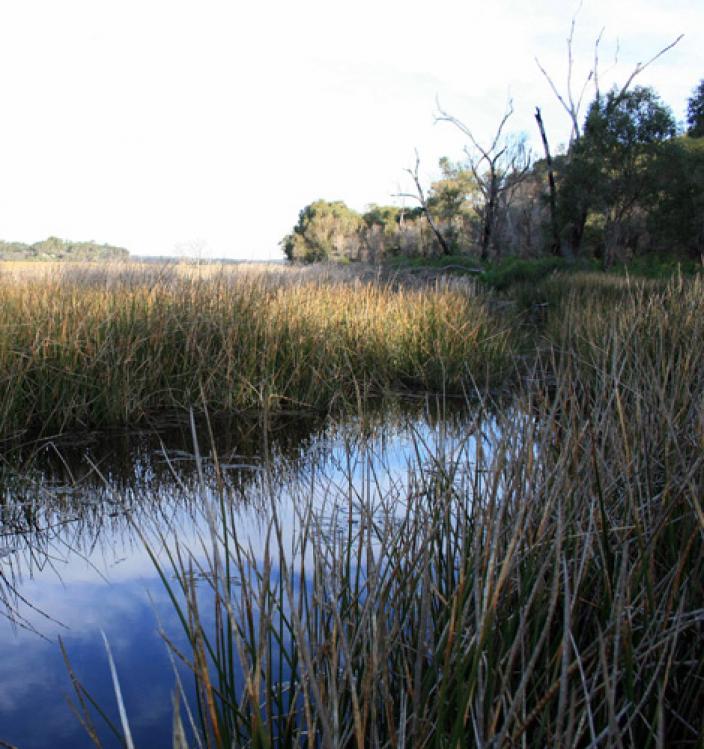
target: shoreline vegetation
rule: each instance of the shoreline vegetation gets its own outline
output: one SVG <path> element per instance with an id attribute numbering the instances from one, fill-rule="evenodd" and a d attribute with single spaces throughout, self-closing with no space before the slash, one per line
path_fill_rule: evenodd
<path id="1" fill-rule="evenodd" d="M 701 261 L 704 245 L 701 216 L 704 203 L 704 79 L 689 98 L 686 133 L 654 89 L 630 83 L 644 69 L 639 65 L 623 87 L 599 92 L 597 59 L 586 81 L 595 80 L 595 96 L 581 117 L 582 98 L 573 103 L 571 92 L 571 49 L 566 98 L 552 86 L 562 105 L 568 109 L 573 126 L 569 142 L 552 154 L 539 107 L 534 111 L 544 150 L 542 159 L 531 152 L 526 134 L 507 130 L 514 111 L 510 100 L 491 141 L 477 142 L 471 123 L 466 123 L 437 106 L 436 122 L 451 125 L 465 137 L 464 156 L 457 162 L 445 156 L 438 161 L 440 176 L 425 186 L 419 176 L 420 156 L 416 154 L 415 168 L 405 169 L 411 190 L 394 195 L 403 205 L 368 204 L 361 213 L 340 200 L 317 199 L 300 209 L 297 222 L 279 244 L 287 259 L 303 263 L 323 261 L 389 263 L 467 255 L 486 263 L 509 259 L 553 258 L 597 265 L 605 270 L 624 263 L 647 263 L 651 257 L 685 261 Z M 664 53 L 680 42 L 681 37 L 660 52 Z"/>
<path id="2" fill-rule="evenodd" d="M 423 444 L 401 477 L 370 476 L 361 495 L 351 481 L 329 486 L 322 512 L 313 493 L 289 495 L 265 469 L 260 480 L 268 511 L 264 544 L 257 555 L 237 532 L 236 513 L 225 493 L 202 492 L 210 532 L 191 550 L 164 531 L 163 546 L 151 550 L 191 647 L 184 657 L 197 682 L 198 710 L 175 709 L 174 738 L 186 747 L 184 721 L 206 746 L 302 746 L 312 741 L 331 746 L 514 745 L 695 745 L 702 733 L 704 602 L 704 280 L 700 275 L 637 279 L 627 274 L 539 269 L 534 276 L 496 268 L 493 287 L 471 275 L 325 266 L 269 269 L 165 268 L 87 265 L 0 273 L 3 307 L 0 371 L 6 384 L 2 402 L 3 435 L 43 425 L 51 433 L 90 424 L 135 423 L 161 408 L 252 411 L 265 426 L 276 413 L 310 409 L 363 411 L 365 397 L 389 391 L 452 393 L 476 399 L 465 448 L 449 453 L 440 438 L 427 459 Z M 278 510 L 281 502 L 294 502 L 297 520 L 284 537 Z M 498 439 L 490 447 L 472 438 L 491 417 Z M 80 706 L 87 695 L 74 673 Z"/>
<path id="3" fill-rule="evenodd" d="M 696 288 L 701 284 L 697 267 L 691 281 L 669 266 L 654 266 L 656 279 L 580 270 L 556 260 L 507 262 L 477 273 L 460 257 L 453 264 L 391 266 L 201 266 L 122 263 L 0 264 L 0 376 L 4 385 L 0 401 L 0 432 L 5 440 L 147 424 L 161 414 L 206 409 L 213 415 L 336 413 L 358 410 L 365 398 L 428 393 L 465 397 L 479 389 L 505 393 L 530 369 L 539 349 L 561 345 L 558 321 L 571 332 L 566 346 L 578 345 L 583 327 L 606 314 L 598 306 L 605 303 L 616 319 L 618 306 L 638 295 L 660 299 L 674 294 L 673 287 Z"/>
<path id="4" fill-rule="evenodd" d="M 270 339 L 258 326 L 253 340 L 290 378 L 308 362 L 350 377 L 340 384 L 365 382 L 359 372 L 387 361 L 393 340 L 415 366 L 435 356 L 444 366 L 424 375 L 423 385 L 456 371 L 451 356 L 471 357 L 478 398 L 465 443 L 449 451 L 440 434 L 434 445 L 420 444 L 403 477 L 369 474 L 362 491 L 343 480 L 327 485 L 322 511 L 314 485 L 293 495 L 267 468 L 261 476 L 261 492 L 269 504 L 263 546 L 256 551 L 239 535 L 236 515 L 225 494 L 202 498 L 210 529 L 193 550 L 164 534 L 163 546 L 151 551 L 192 650 L 183 656 L 197 683 L 198 705 L 193 715 L 175 699 L 174 740 L 184 748 L 186 725 L 200 735 L 202 746 L 698 746 L 703 733 L 704 669 L 701 647 L 704 631 L 704 279 L 677 276 L 665 281 L 589 273 L 559 274 L 509 287 L 513 305 L 525 312 L 496 313 L 475 286 L 433 282 L 417 290 L 397 281 L 362 281 L 293 272 L 287 278 L 248 278 L 237 294 L 254 306 L 238 305 L 233 320 L 259 310 L 252 296 L 281 311 L 265 324 L 288 322 L 285 339 Z M 170 280 L 147 299 L 123 280 L 120 293 L 135 294 L 135 321 L 143 304 L 162 331 L 184 313 L 169 294 L 176 288 L 180 305 L 199 298 L 199 283 Z M 481 389 L 485 369 L 505 376 L 515 364 L 507 402 L 493 410 L 491 393 Z M 232 290 L 216 277 L 219 291 L 201 313 L 200 325 L 233 303 Z M 288 339 L 303 347 L 302 331 L 320 335 L 293 364 L 283 354 Z M 284 502 L 295 506 L 296 526 L 284 530 L 278 510 Z M 316 356 L 329 336 L 343 353 Z M 548 305 L 543 319 L 525 319 L 536 303 Z M 488 445 L 481 437 L 489 420 L 496 438 Z M 386 346 L 380 349 L 375 325 L 383 323 Z"/>
<path id="5" fill-rule="evenodd" d="M 51 236 L 45 240 L 29 244 L 21 242 L 11 242 L 0 240 L 0 261 L 50 262 L 55 261 L 107 261 L 126 260 L 130 257 L 128 250 L 105 243 L 101 244 L 91 241 L 71 241 Z"/>
<path id="6" fill-rule="evenodd" d="M 336 199 L 306 204 L 279 247 L 293 266 L 131 263 L 1 263 L 0 271 L 0 433 L 5 446 L 72 432 L 154 424 L 163 413 L 186 414 L 193 428 L 197 502 L 205 529 L 189 548 L 176 527 L 162 527 L 152 545 L 143 537 L 187 643 L 162 630 L 169 653 L 195 680 L 196 704 L 189 704 L 178 667 L 174 666 L 173 747 L 230 747 L 701 747 L 704 734 L 704 427 L 704 80 L 688 100 L 686 133 L 653 88 L 630 84 L 645 68 L 681 41 L 681 35 L 608 91 L 599 90 L 598 55 L 583 87 L 595 89 L 591 104 L 572 97 L 572 18 L 565 97 L 537 62 L 574 125 L 568 145 L 552 153 L 540 109 L 535 110 L 545 158 L 534 159 L 522 134 L 510 133 L 511 101 L 486 147 L 476 140 L 472 127 L 439 108 L 438 120 L 458 128 L 468 140 L 462 161 L 440 160 L 441 177 L 423 188 L 418 153 L 408 176 L 416 190 L 396 195 L 414 206 L 370 205 L 362 214 Z M 378 471 L 371 456 L 349 454 L 334 478 L 310 470 L 296 487 L 274 471 L 268 430 L 277 416 L 365 414 L 366 402 L 389 395 L 469 402 L 465 441 L 448 444 L 442 422 L 431 440 L 417 432 L 405 465 Z M 246 537 L 214 451 L 200 451 L 195 420 L 213 415 L 258 420 L 263 450 L 255 474 L 262 539 Z M 105 645 L 120 713 L 115 722 L 94 702 L 65 657 L 76 696 L 75 712 L 99 747 L 93 716 L 133 747 L 116 668 L 107 639 Z M 0 255 L 41 259 L 126 258 L 124 249 L 51 239 L 33 246 L 0 243 Z"/>
<path id="7" fill-rule="evenodd" d="M 372 269 L 366 278 L 348 269 L 237 269 L 124 266 L 63 265 L 14 275 L 0 271 L 0 290 L 3 300 L 0 323 L 0 375 L 5 385 L 0 401 L 0 431 L 5 435 L 43 430 L 49 433 L 138 424 L 159 413 L 205 405 L 212 412 L 333 410 L 392 389 L 461 392 L 471 373 L 495 382 L 510 364 L 509 327 L 494 321 L 485 302 L 461 278 L 432 284 L 410 284 L 378 277 Z"/>

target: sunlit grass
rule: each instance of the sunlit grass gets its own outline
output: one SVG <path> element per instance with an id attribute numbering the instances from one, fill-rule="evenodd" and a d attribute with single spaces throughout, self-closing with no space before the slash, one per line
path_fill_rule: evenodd
<path id="1" fill-rule="evenodd" d="M 203 746 L 474 747 L 533 746 L 700 746 L 704 728 L 704 509 L 704 284 L 677 280 L 662 288 L 621 287 L 617 296 L 594 280 L 591 293 L 580 283 L 566 295 L 531 370 L 509 406 L 498 412 L 481 402 L 462 442 L 448 445 L 440 428 L 430 445 L 417 435 L 416 458 L 402 473 L 380 474 L 370 455 L 364 482 L 319 479 L 293 489 L 265 471 L 259 489 L 269 500 L 261 545 L 239 536 L 236 512 L 225 494 L 205 506 L 210 528 L 197 550 L 177 545 L 165 562 L 163 549 L 154 548 L 154 558 L 192 648 L 187 657 L 198 687 L 199 736 Z M 295 507 L 295 526 L 286 528 L 280 511 L 286 502 Z M 482 439 L 490 423 L 494 439 Z"/>
<path id="2" fill-rule="evenodd" d="M 499 380 L 509 362 L 507 325 L 491 319 L 483 302 L 465 289 L 441 285 L 413 289 L 371 278 L 364 280 L 346 271 L 227 269 L 168 266 L 27 266 L 15 267 L 3 265 L 0 274 L 0 430 L 4 435 L 29 429 L 53 432 L 122 424 L 133 425 L 165 410 L 184 410 L 205 402 L 213 413 L 253 409 L 282 410 L 329 409 L 392 389 L 461 391 L 471 380 Z"/>

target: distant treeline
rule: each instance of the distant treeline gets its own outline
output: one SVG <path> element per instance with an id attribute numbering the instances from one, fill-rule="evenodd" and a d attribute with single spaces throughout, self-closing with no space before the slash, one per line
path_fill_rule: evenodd
<path id="1" fill-rule="evenodd" d="M 704 79 L 689 99 L 686 131 L 678 127 L 672 112 L 651 87 L 640 87 L 597 94 L 563 152 L 552 156 L 545 138 L 544 158 L 530 158 L 523 138 L 501 134 L 512 108 L 500 125 L 492 151 L 478 151 L 469 143 L 466 160 L 454 163 L 446 157 L 440 160 L 441 177 L 424 190 L 418 180 L 418 169 L 409 171 L 417 188 L 411 208 L 372 205 L 360 214 L 339 201 L 317 200 L 301 210 L 297 225 L 280 243 L 289 260 L 308 262 L 324 260 L 377 262 L 395 256 L 475 255 L 479 260 L 495 261 L 507 256 L 528 257 L 552 255 L 568 258 L 598 259 L 605 267 L 648 254 L 696 258 L 704 257 Z M 543 134 L 544 128 L 538 109 L 535 117 Z M 456 124 L 451 116 L 440 117 Z"/>
<path id="2" fill-rule="evenodd" d="M 54 237 L 49 237 L 48 239 L 32 244 L 17 242 L 9 242 L 0 240 L 0 260 L 106 260 L 125 259 L 130 256 L 128 250 L 107 244 L 99 244 L 92 241 L 75 242 Z"/>

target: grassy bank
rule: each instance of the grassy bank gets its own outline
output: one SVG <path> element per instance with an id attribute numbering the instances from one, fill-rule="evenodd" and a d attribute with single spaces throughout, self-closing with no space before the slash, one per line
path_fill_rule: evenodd
<path id="1" fill-rule="evenodd" d="M 396 270 L 428 268 L 437 269 L 449 268 L 457 272 L 468 272 L 481 271 L 486 282 L 493 286 L 499 285 L 505 287 L 516 281 L 536 280 L 548 273 L 556 271 L 564 272 L 603 271 L 603 265 L 598 259 L 578 258 L 570 260 L 550 255 L 530 258 L 510 256 L 481 263 L 474 255 L 455 255 L 428 257 L 411 257 L 401 256 L 389 258 L 384 266 Z M 688 256 L 652 253 L 633 257 L 627 262 L 616 262 L 607 272 L 611 274 L 665 280 L 680 273 L 687 276 L 699 275 L 704 271 L 704 267 L 701 261 Z"/>
<path id="2" fill-rule="evenodd" d="M 479 282 L 472 276 L 415 273 L 414 269 L 292 268 L 275 269 L 75 264 L 47 266 L 6 263 L 0 269 L 0 435 L 6 437 L 26 432 L 46 434 L 142 423 L 163 412 L 185 412 L 192 406 L 206 403 L 211 413 L 332 411 L 345 407 L 357 408 L 363 398 L 394 392 L 442 392 L 461 395 L 474 387 L 503 383 L 543 340 L 531 334 L 530 323 L 551 320 L 598 320 L 600 302 L 610 307 L 637 287 L 645 293 L 662 293 L 667 280 L 634 280 L 627 275 L 564 271 L 558 260 L 547 264 L 511 265 L 486 271 Z"/>
<path id="3" fill-rule="evenodd" d="M 211 534 L 202 539 L 207 561 L 181 547 L 161 569 L 193 649 L 188 657 L 199 692 L 198 729 L 206 746 L 440 746 L 702 746 L 704 691 L 704 459 L 704 285 L 677 280 L 664 287 L 621 286 L 614 280 L 584 279 L 566 291 L 557 315 L 549 318 L 539 355 L 509 407 L 496 411 L 484 402 L 461 442 L 450 449 L 440 429 L 432 445 L 418 438 L 416 460 L 402 476 L 370 472 L 360 490 L 351 480 L 292 489 L 265 473 L 260 490 L 271 500 L 264 544 L 255 550 L 238 535 L 236 518 L 225 497 L 211 506 Z M 298 513 L 294 529 L 283 527 L 279 509 L 292 501 Z M 480 439 L 490 425 L 494 439 Z"/>
<path id="4" fill-rule="evenodd" d="M 166 410 L 185 410 L 204 401 L 213 413 L 265 408 L 269 410 L 326 410 L 392 389 L 460 391 L 472 379 L 499 381 L 510 362 L 508 326 L 491 318 L 482 299 L 448 284 L 411 288 L 373 278 L 362 281 L 353 271 L 311 269 L 267 271 L 138 267 L 56 266 L 48 270 L 9 267 L 0 272 L 0 434 L 7 435 L 29 430 L 47 433 L 122 424 L 133 425 Z"/>

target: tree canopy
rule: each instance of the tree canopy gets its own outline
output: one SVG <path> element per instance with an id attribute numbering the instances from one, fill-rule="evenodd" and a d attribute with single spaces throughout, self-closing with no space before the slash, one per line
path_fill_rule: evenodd
<path id="1" fill-rule="evenodd" d="M 704 79 L 702 79 L 688 100 L 687 111 L 687 134 L 691 137 L 697 138 L 704 137 Z"/>
<path id="2" fill-rule="evenodd" d="M 125 259 L 130 255 L 127 249 L 107 244 L 101 244 L 91 241 L 82 241 L 78 242 L 62 239 L 52 236 L 45 240 L 30 244 L 18 242 L 8 242 L 0 240 L 0 259 L 9 260 L 106 260 Z"/>
<path id="3" fill-rule="evenodd" d="M 408 207 L 370 205 L 364 214 L 354 211 L 340 201 L 317 200 L 301 210 L 297 225 L 281 242 L 288 259 L 307 262 L 322 260 L 380 260 L 393 255 L 429 256 L 466 253 L 484 261 L 510 255 L 533 257 L 557 251 L 565 256 L 601 259 L 604 266 L 650 252 L 699 257 L 704 251 L 704 149 L 699 145 L 704 132 L 704 79 L 689 100 L 687 136 L 678 136 L 673 113 L 652 88 L 645 86 L 623 87 L 596 93 L 567 148 L 553 157 L 532 162 L 523 148 L 523 135 L 503 134 L 506 115 L 497 133 L 496 163 L 490 151 L 480 149 L 465 126 L 472 148 L 465 149 L 465 159 L 456 161 L 446 157 L 439 161 L 440 176 L 428 188 L 418 185 L 420 205 Z M 418 180 L 417 171 L 406 170 Z"/>
<path id="4" fill-rule="evenodd" d="M 675 136 L 676 126 L 672 113 L 651 88 L 640 86 L 624 93 L 615 89 L 595 99 L 588 109 L 581 137 L 573 143 L 567 155 L 558 162 L 560 219 L 564 231 L 581 221 L 584 225 L 588 222 L 596 239 L 597 253 L 608 267 L 614 260 L 617 249 L 635 241 L 633 220 L 634 214 L 646 207 L 653 190 L 653 162 L 659 160 L 663 143 Z"/>
<path id="5" fill-rule="evenodd" d="M 362 217 L 356 212 L 348 208 L 344 202 L 318 200 L 306 206 L 300 211 L 298 221 L 292 232 L 280 242 L 286 257 L 290 260 L 298 260 L 306 262 L 313 262 L 325 260 L 340 260 L 354 255 L 354 237 L 362 222 Z"/>

